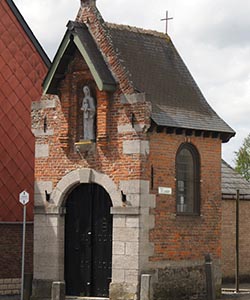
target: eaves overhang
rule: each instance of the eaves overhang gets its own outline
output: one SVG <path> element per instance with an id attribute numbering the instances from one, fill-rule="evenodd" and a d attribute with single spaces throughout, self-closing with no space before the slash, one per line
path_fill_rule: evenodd
<path id="1" fill-rule="evenodd" d="M 103 57 L 87 27 L 85 24 L 70 21 L 67 26 L 68 28 L 59 47 L 51 66 L 47 74 L 43 83 L 43 94 L 58 94 L 58 85 L 61 79 L 65 78 L 69 57 L 73 59 L 74 52 L 70 50 L 73 46 L 77 48 L 80 53 L 85 61 L 95 81 L 97 86 L 100 91 L 115 91 L 117 86 L 116 82 Z"/>

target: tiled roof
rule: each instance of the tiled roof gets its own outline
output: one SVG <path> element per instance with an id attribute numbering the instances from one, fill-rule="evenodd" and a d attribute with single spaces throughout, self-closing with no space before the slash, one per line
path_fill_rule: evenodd
<path id="1" fill-rule="evenodd" d="M 145 92 L 152 105 L 152 118 L 157 125 L 172 127 L 220 132 L 225 134 L 223 139 L 226 141 L 236 133 L 220 118 L 208 104 L 178 53 L 169 37 L 167 35 L 155 32 L 122 25 L 117 25 L 106 23 L 109 30 L 111 40 L 119 58 L 127 71 L 131 81 L 138 92 Z"/>
<path id="2" fill-rule="evenodd" d="M 222 161 L 222 195 L 224 199 L 231 199 L 233 196 L 235 199 L 237 190 L 239 190 L 242 199 L 249 199 L 250 201 L 250 182 L 247 181 L 239 174 L 228 164 L 223 160 Z"/>
<path id="3" fill-rule="evenodd" d="M 1 1 L 0 4 L 0 222 L 11 222 L 22 221 L 22 205 L 18 202 L 19 193 L 26 189 L 30 194 L 30 203 L 27 207 L 27 221 L 33 221 L 33 197 L 34 175 L 34 137 L 31 132 L 31 118 L 30 114 L 31 102 L 39 100 L 41 93 L 41 85 L 42 79 L 46 72 L 47 68 L 44 61 L 34 45 L 11 9 L 9 5 L 10 1 Z"/>

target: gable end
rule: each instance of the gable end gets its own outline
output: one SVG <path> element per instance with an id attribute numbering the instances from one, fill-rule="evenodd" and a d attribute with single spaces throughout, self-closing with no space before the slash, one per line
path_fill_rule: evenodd
<path id="1" fill-rule="evenodd" d="M 50 69 L 44 81 L 43 86 L 44 94 L 58 94 L 58 88 L 59 82 L 63 79 L 66 72 L 69 61 L 73 56 L 74 52 L 73 50 L 75 46 L 81 54 L 87 65 L 100 91 L 112 91 L 116 90 L 116 82 L 109 69 L 103 57 L 91 35 L 86 25 L 71 21 L 67 25 L 68 29 L 65 34 L 60 46 L 56 54 Z"/>

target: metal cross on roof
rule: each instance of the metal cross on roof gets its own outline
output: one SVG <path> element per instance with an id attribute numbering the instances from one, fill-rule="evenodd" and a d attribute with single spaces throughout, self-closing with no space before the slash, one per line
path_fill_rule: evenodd
<path id="1" fill-rule="evenodd" d="M 170 17 L 169 19 L 168 15 L 168 11 L 166 11 L 166 18 L 160 20 L 162 21 L 166 21 L 166 35 L 168 31 L 168 21 L 173 19 L 173 17 Z"/>

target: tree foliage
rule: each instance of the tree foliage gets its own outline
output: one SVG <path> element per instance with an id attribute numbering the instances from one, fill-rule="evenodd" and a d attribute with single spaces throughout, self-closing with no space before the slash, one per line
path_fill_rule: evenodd
<path id="1" fill-rule="evenodd" d="M 243 176 L 246 180 L 250 181 L 250 133 L 244 140 L 242 145 L 239 150 L 234 153 L 236 154 L 235 163 L 236 165 L 235 170 Z"/>

